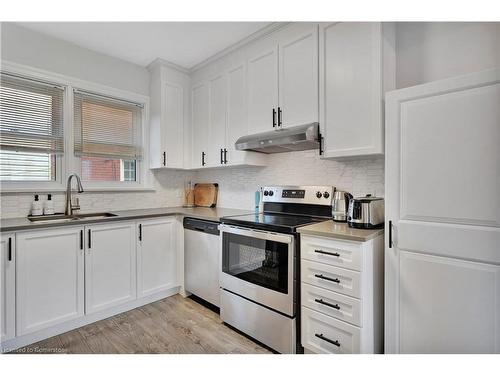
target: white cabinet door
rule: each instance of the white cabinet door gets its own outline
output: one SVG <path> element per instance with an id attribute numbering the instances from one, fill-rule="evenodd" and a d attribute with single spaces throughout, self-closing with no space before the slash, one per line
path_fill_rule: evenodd
<path id="1" fill-rule="evenodd" d="M 288 36 L 288 39 L 279 43 L 279 109 L 280 113 L 281 127 L 300 125 L 318 121 L 318 27 L 316 26 L 307 30 L 301 30 L 293 31 L 293 35 Z"/>
<path id="2" fill-rule="evenodd" d="M 376 154 L 383 154 L 384 150 L 383 135 L 383 68 L 382 61 L 383 40 L 381 23 L 345 22 L 341 23 L 321 24 L 319 37 L 320 53 L 319 65 L 320 69 L 320 122 L 323 138 L 324 157 L 345 157 Z"/>
<path id="3" fill-rule="evenodd" d="M 47 229 L 29 232 L 21 232 L 16 235 L 16 329 L 17 336 L 26 334 L 80 317 L 84 314 L 84 270 L 83 227 L 71 227 L 62 229 Z"/>
<path id="4" fill-rule="evenodd" d="M 136 255 L 135 222 L 122 222 L 118 223 L 97 225 L 85 227 L 87 242 L 85 258 L 85 312 L 88 314 L 128 302 L 136 298 Z"/>
<path id="5" fill-rule="evenodd" d="M 164 88 L 165 92 L 164 115 L 164 131 L 162 135 L 165 146 L 162 157 L 162 162 L 164 166 L 172 168 L 182 168 L 184 164 L 184 93 L 182 85 L 167 82 Z"/>
<path id="6" fill-rule="evenodd" d="M 223 150 L 226 146 L 225 144 L 226 138 L 226 93 L 227 91 L 226 78 L 225 74 L 220 74 L 208 81 L 209 89 L 209 139 L 207 157 L 207 166 L 217 166 L 224 165 Z"/>
<path id="7" fill-rule="evenodd" d="M 273 130 L 273 110 L 277 112 L 278 100 L 278 46 L 267 49 L 248 59 L 247 67 L 248 97 L 248 126 L 249 134 L 253 134 Z M 277 118 L 277 114 L 275 114 L 274 118 Z"/>
<path id="8" fill-rule="evenodd" d="M 137 268 L 138 297 L 142 297 L 153 294 L 177 285 L 177 270 L 176 227 L 177 222 L 175 218 L 161 218 L 163 219 L 146 220 L 138 223 Z"/>
<path id="9" fill-rule="evenodd" d="M 246 71 L 245 64 L 241 64 L 227 71 L 227 123 L 226 142 L 227 154 L 226 158 L 228 164 L 233 164 L 244 158 L 245 151 L 235 151 L 235 143 L 239 138 L 248 134 L 247 112 L 246 103 Z"/>
<path id="10" fill-rule="evenodd" d="M 15 235 L 12 233 L 3 233 L 0 238 L 0 273 L 1 271 L 0 280 L 0 318 L 1 322 L 0 341 L 4 341 L 13 338 L 15 335 Z"/>
<path id="11" fill-rule="evenodd" d="M 500 70 L 496 69 L 434 82 L 387 93 L 386 152 L 386 243 L 389 244 L 388 229 L 392 229 L 392 247 L 385 247 L 385 337 L 386 353 L 421 352 L 500 353 L 500 299 L 499 295 L 500 233 L 500 128 L 499 124 Z"/>
<path id="12" fill-rule="evenodd" d="M 192 137 L 193 141 L 192 164 L 194 168 L 205 166 L 207 161 L 208 144 L 209 136 L 209 92 L 207 83 L 202 83 L 194 86 L 192 89 Z"/>
<path id="13" fill-rule="evenodd" d="M 496 353 L 500 352 L 500 284 L 500 266 L 491 265 L 423 254 L 400 251 L 399 310 L 399 353 Z"/>

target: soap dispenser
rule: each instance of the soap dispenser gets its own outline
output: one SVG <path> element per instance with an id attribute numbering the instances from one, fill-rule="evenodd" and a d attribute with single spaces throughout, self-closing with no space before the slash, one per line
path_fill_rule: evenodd
<path id="1" fill-rule="evenodd" d="M 31 215 L 34 216 L 39 216 L 43 214 L 43 208 L 42 204 L 39 200 L 39 196 L 37 193 L 34 197 L 34 201 L 32 202 L 31 209 Z"/>
<path id="2" fill-rule="evenodd" d="M 50 215 L 54 214 L 54 204 L 52 200 L 52 194 L 48 194 L 48 199 L 44 202 L 43 207 L 43 211 L 44 215 Z"/>

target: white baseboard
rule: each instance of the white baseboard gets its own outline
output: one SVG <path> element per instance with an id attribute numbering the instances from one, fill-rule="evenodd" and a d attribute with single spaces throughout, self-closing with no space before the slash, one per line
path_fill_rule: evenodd
<path id="1" fill-rule="evenodd" d="M 179 293 L 179 285 L 157 293 L 128 302 L 118 306 L 91 314 L 85 315 L 76 319 L 56 325 L 52 327 L 46 328 L 36 332 L 14 338 L 1 343 L 0 346 L 1 353 L 5 353 L 40 341 L 72 330 L 86 325 L 133 309 L 162 299 Z"/>

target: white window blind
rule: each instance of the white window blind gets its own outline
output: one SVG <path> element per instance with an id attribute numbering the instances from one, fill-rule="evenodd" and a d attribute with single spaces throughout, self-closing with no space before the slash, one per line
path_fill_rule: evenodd
<path id="1" fill-rule="evenodd" d="M 59 86 L 44 83 L 2 73 L 0 83 L 0 143 L 2 150 L 55 154 L 62 154 L 64 149 L 63 122 L 63 102 L 64 88 Z"/>
<path id="2" fill-rule="evenodd" d="M 81 91 L 74 90 L 74 117 L 75 155 L 79 157 L 97 157 L 109 159 L 138 160 L 142 159 L 142 141 L 141 137 L 142 115 L 142 105 Z"/>

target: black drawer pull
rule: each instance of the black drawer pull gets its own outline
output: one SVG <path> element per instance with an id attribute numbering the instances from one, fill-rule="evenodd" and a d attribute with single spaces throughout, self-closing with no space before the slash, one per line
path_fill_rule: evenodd
<path id="1" fill-rule="evenodd" d="M 319 303 L 324 305 L 335 309 L 340 310 L 340 306 L 337 304 L 333 304 L 326 302 L 322 299 L 315 299 L 315 302 Z"/>
<path id="2" fill-rule="evenodd" d="M 333 282 L 338 283 L 340 283 L 340 280 L 337 278 L 334 279 L 332 278 L 327 277 L 321 274 L 315 274 L 315 277 L 318 278 Z"/>
<path id="3" fill-rule="evenodd" d="M 8 240 L 8 261 L 12 261 L 12 237 L 9 237 Z"/>
<path id="4" fill-rule="evenodd" d="M 273 119 L 273 128 L 277 127 L 276 126 L 276 109 L 274 108 L 272 109 Z"/>
<path id="5" fill-rule="evenodd" d="M 91 229 L 88 229 L 88 249 L 91 249 L 92 244 Z"/>
<path id="6" fill-rule="evenodd" d="M 164 151 L 163 154 L 163 166 L 166 166 L 166 151 Z"/>
<path id="7" fill-rule="evenodd" d="M 326 337 L 322 334 L 315 334 L 315 336 L 325 341 L 338 347 L 340 347 L 341 346 L 338 340 L 332 340 Z"/>
<path id="8" fill-rule="evenodd" d="M 142 224 L 139 224 L 139 228 L 137 229 L 139 229 L 139 233 L 138 238 L 139 236 L 139 241 L 142 241 Z"/>
<path id="9" fill-rule="evenodd" d="M 80 230 L 80 250 L 83 250 L 84 246 L 83 241 L 84 243 L 83 235 L 84 237 L 83 230 L 84 229 Z"/>
<path id="10" fill-rule="evenodd" d="M 322 254 L 334 256 L 336 257 L 340 257 L 340 254 L 338 253 L 334 253 L 321 250 L 315 249 L 314 252 Z"/>

